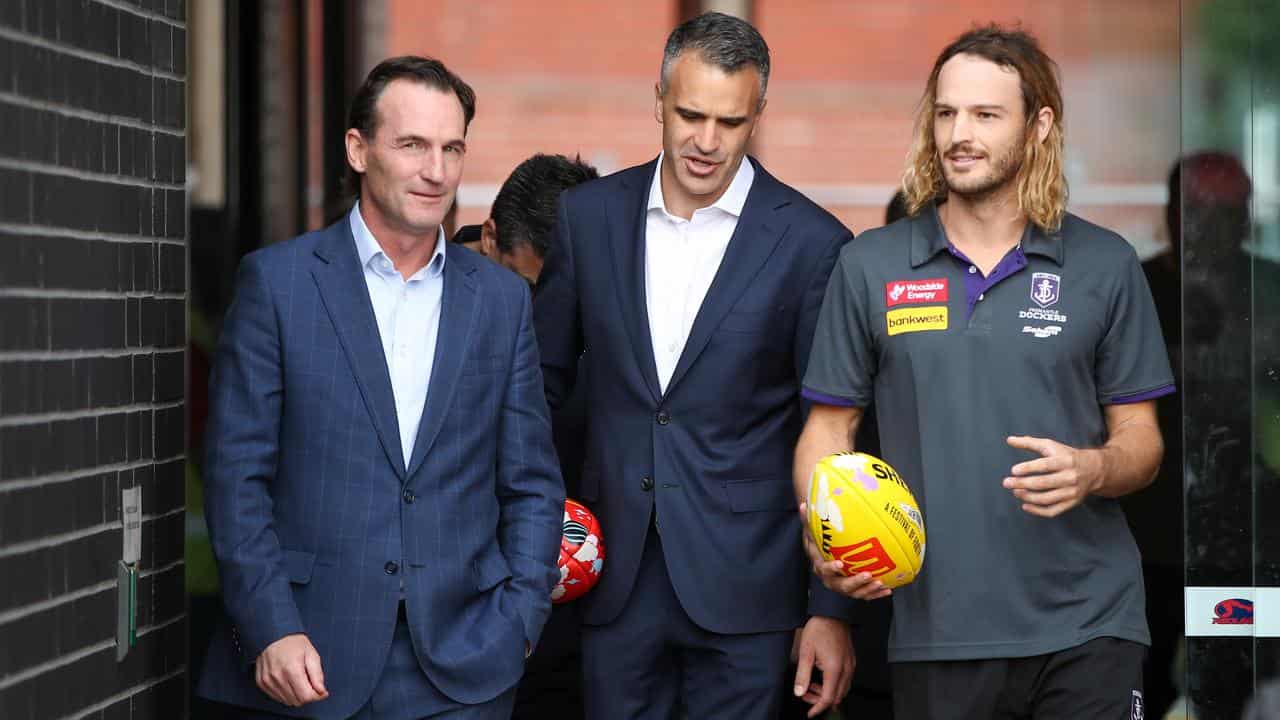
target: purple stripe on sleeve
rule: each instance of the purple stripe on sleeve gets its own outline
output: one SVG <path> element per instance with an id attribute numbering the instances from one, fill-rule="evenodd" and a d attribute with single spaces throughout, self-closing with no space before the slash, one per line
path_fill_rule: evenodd
<path id="1" fill-rule="evenodd" d="M 1151 400 L 1173 393 L 1176 389 L 1173 384 L 1170 384 L 1148 391 L 1136 394 L 1116 397 L 1111 400 L 1109 404 L 1129 404 Z"/>
<path id="2" fill-rule="evenodd" d="M 858 407 L 857 403 L 849 399 L 830 395 L 816 391 L 803 387 L 801 391 L 802 397 L 815 403 L 839 407 Z"/>

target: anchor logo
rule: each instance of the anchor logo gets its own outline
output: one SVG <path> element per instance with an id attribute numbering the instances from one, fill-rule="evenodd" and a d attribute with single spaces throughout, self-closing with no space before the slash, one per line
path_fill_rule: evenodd
<path id="1" fill-rule="evenodd" d="M 1041 308 L 1045 308 L 1058 302 L 1060 294 L 1060 276 L 1050 273 L 1033 272 L 1030 298 Z"/>

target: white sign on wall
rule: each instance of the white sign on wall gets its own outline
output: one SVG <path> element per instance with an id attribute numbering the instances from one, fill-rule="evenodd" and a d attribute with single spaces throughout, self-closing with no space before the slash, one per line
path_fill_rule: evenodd
<path id="1" fill-rule="evenodd" d="M 1280 588 L 1264 588 L 1241 586 L 1228 587 L 1185 587 L 1185 634 L 1190 637 L 1280 637 Z"/>

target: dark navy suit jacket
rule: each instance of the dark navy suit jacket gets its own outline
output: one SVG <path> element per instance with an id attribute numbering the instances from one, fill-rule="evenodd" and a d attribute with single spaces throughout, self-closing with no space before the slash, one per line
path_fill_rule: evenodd
<path id="1" fill-rule="evenodd" d="M 448 243 L 434 368 L 412 458 L 405 468 L 389 373 L 347 217 L 335 225 L 253 253 L 241 263 L 236 297 L 225 322 L 214 366 L 205 469 L 206 513 L 230 623 L 216 631 L 197 691 L 216 700 L 295 716 L 347 718 L 369 699 L 387 657 L 402 595 L 417 658 L 435 688 L 461 703 L 483 702 L 514 686 L 523 670 L 526 643 L 536 644 L 549 611 L 563 514 L 563 488 L 553 449 L 526 285 L 519 278 L 456 244 Z M 306 633 L 321 656 L 330 698 L 295 710 L 276 704 L 255 686 L 252 662 L 267 645 L 289 633 Z"/>
<path id="2" fill-rule="evenodd" d="M 635 580 L 645 539 L 655 512 L 671 580 L 687 614 L 706 630 L 728 634 L 780 631 L 802 625 L 809 613 L 847 618 L 854 604 L 829 592 L 813 577 L 801 544 L 801 526 L 792 479 L 792 460 L 805 411 L 799 394 L 828 277 L 850 233 L 838 220 L 755 165 L 756 175 L 741 216 L 664 395 L 657 379 L 645 298 L 645 218 L 655 161 L 567 190 L 560 200 L 557 230 L 534 299 L 534 313 L 549 403 L 556 408 L 575 385 L 580 355 L 586 380 L 587 426 L 580 496 L 600 519 L 607 556 L 600 584 L 581 600 L 587 624 L 607 624 L 621 613 Z"/>

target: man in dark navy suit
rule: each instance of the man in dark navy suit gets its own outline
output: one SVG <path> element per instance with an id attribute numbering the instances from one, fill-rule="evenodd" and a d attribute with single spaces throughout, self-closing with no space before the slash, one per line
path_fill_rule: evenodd
<path id="1" fill-rule="evenodd" d="M 446 239 L 440 226 L 460 180 L 475 100 L 471 88 L 436 60 L 401 56 L 375 67 L 353 101 L 345 148 L 359 194 L 355 207 L 335 225 L 250 254 L 241 265 L 236 298 L 226 321 L 214 368 L 206 464 L 206 509 L 229 621 L 216 632 L 198 687 L 200 695 L 242 708 L 242 717 L 488 720 L 510 717 L 517 680 L 549 614 L 564 497 L 552 443 L 525 281 Z"/>
<path id="2" fill-rule="evenodd" d="M 668 37 L 654 109 L 664 137 L 659 159 L 571 189 L 562 196 L 557 227 L 535 295 L 534 313 L 549 401 L 555 408 L 571 393 L 582 358 L 587 407 L 586 451 L 579 496 L 597 513 L 609 554 L 600 584 L 583 598 L 584 687 L 588 719 L 671 718 L 681 705 L 690 718 L 775 718 L 785 691 L 806 697 L 815 715 L 839 700 L 849 687 L 853 658 L 846 617 L 852 602 L 829 593 L 807 573 L 791 476 L 794 444 L 804 419 L 799 392 L 826 283 L 841 247 L 852 237 L 836 219 L 769 175 L 745 150 L 764 108 L 770 61 L 768 48 L 754 27 L 736 18 L 712 12 L 681 25 Z M 794 643 L 801 663 L 794 677 L 787 670 Z"/>

